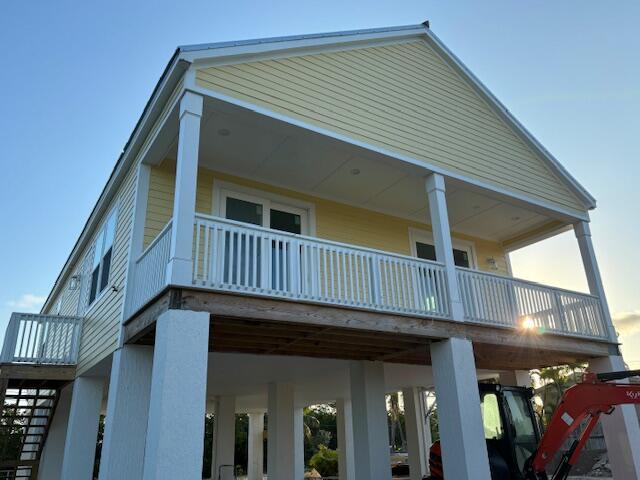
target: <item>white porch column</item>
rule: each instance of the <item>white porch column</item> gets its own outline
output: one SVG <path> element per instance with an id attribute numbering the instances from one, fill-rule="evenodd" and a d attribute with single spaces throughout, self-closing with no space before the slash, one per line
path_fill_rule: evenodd
<path id="1" fill-rule="evenodd" d="M 350 400 L 344 399 L 336 399 L 337 429 L 337 446 L 339 457 L 339 476 L 340 480 L 355 480 L 353 429 L 352 407 Z"/>
<path id="2" fill-rule="evenodd" d="M 601 303 L 604 317 L 605 325 L 608 330 L 608 334 L 611 341 L 617 343 L 618 339 L 617 334 L 613 325 L 603 284 L 599 269 L 595 252 L 592 241 L 589 223 L 585 221 L 574 223 L 574 230 L 578 243 L 588 284 L 589 288 L 591 294 L 598 297 Z"/>
<path id="3" fill-rule="evenodd" d="M 104 379 L 97 377 L 84 377 L 80 376 L 74 382 L 70 411 L 64 450 L 61 478 L 68 479 L 89 480 L 93 478 L 93 473 L 99 421 L 103 395 Z"/>
<path id="4" fill-rule="evenodd" d="M 264 411 L 257 413 L 249 413 L 248 418 L 249 422 L 248 429 L 248 480 L 263 480 L 264 468 Z"/>
<path id="5" fill-rule="evenodd" d="M 156 332 L 151 385 L 151 390 L 144 463 L 144 480 L 200 479 L 202 474 L 204 426 L 206 395 L 209 328 L 209 313 L 183 310 L 169 310 L 159 316 L 156 323 Z"/>
<path id="6" fill-rule="evenodd" d="M 235 450 L 235 418 L 236 400 L 235 396 L 231 396 L 225 395 L 218 398 L 216 404 L 216 410 L 214 420 L 214 432 L 211 479 L 219 480 L 219 474 L 221 480 L 231 480 L 234 478 L 235 466 L 234 456 Z"/>
<path id="7" fill-rule="evenodd" d="M 296 459 L 296 441 L 297 437 L 296 432 L 297 424 L 294 403 L 294 385 L 286 383 L 272 383 L 268 385 L 267 453 L 267 470 L 269 479 L 286 480 L 297 480 L 296 475 L 299 465 Z"/>
<path id="8" fill-rule="evenodd" d="M 531 378 L 529 370 L 510 370 L 508 371 L 501 371 L 499 374 L 499 380 L 502 385 L 510 386 L 527 387 L 531 387 Z"/>
<path id="9" fill-rule="evenodd" d="M 640 429 L 637 409 L 632 405 L 622 405 L 616 407 L 612 414 L 600 416 L 609 459 L 614 479 L 640 480 Z M 596 373 L 601 373 L 626 370 L 623 358 L 617 354 L 607 357 L 603 357 L 589 361 L 589 369 Z"/>
<path id="10" fill-rule="evenodd" d="M 167 271 L 167 281 L 172 284 L 191 284 L 193 262 L 192 257 L 197 178 L 200 127 L 203 105 L 203 97 L 187 91 L 180 102 L 180 117 L 177 158 L 171 246 Z"/>
<path id="11" fill-rule="evenodd" d="M 458 284 L 455 266 L 445 193 L 445 181 L 443 176 L 439 174 L 434 173 L 426 178 L 426 187 L 428 198 L 430 213 L 431 224 L 432 228 L 437 261 L 444 263 L 445 267 L 448 286 L 451 304 L 451 315 L 454 320 L 464 320 L 464 312 Z"/>
<path id="12" fill-rule="evenodd" d="M 71 384 L 61 390 L 55 413 L 51 422 L 47 439 L 42 452 L 38 470 L 39 477 L 43 479 L 54 480 L 61 480 L 61 472 L 64 455 L 64 449 L 66 438 L 72 395 L 73 385 Z"/>
<path id="13" fill-rule="evenodd" d="M 304 409 L 296 407 L 294 410 L 294 479 L 303 479 L 305 470 L 304 451 Z"/>
<path id="14" fill-rule="evenodd" d="M 384 369 L 382 362 L 354 361 L 350 363 L 350 376 L 352 409 L 354 448 L 355 480 L 391 480 L 389 435 L 388 430 L 385 397 Z"/>
<path id="15" fill-rule="evenodd" d="M 480 402 L 472 343 L 468 340 L 460 338 L 451 338 L 443 341 L 431 343 L 431 355 L 438 409 L 439 430 L 442 447 L 444 477 L 459 480 L 491 480 L 488 458 L 480 407 Z"/>
<path id="16" fill-rule="evenodd" d="M 424 393 L 420 388 L 416 387 L 402 389 L 405 414 L 405 421 L 407 436 L 407 442 L 408 456 L 410 471 L 410 480 L 422 480 L 428 473 L 428 463 L 429 449 L 431 445 L 431 439 L 430 428 L 427 422 L 424 400 Z"/>
<path id="17" fill-rule="evenodd" d="M 112 365 L 104 433 L 99 475 L 99 480 L 136 480 L 142 479 L 151 385 L 151 376 L 153 361 L 153 347 L 136 345 L 124 345 L 114 353 Z"/>

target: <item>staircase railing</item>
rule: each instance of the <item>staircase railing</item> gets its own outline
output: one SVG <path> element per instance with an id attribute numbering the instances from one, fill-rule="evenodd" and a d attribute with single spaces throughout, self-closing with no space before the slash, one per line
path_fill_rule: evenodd
<path id="1" fill-rule="evenodd" d="M 0 359 L 0 363 L 22 363 L 60 365 L 73 365 L 77 364 L 82 324 L 82 318 L 66 316 L 19 313 L 13 313 L 8 325 Z"/>

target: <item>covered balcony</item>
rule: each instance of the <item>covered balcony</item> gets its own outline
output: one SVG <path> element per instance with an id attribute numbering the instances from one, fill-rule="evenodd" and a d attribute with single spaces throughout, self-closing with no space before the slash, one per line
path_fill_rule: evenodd
<path id="1" fill-rule="evenodd" d="M 214 99 L 187 93 L 182 101 L 174 103 L 139 169 L 138 218 L 143 226 L 135 234 L 124 321 L 133 318 L 170 286 L 259 298 L 274 299 L 435 320 L 608 342 L 614 339 L 606 307 L 599 299 L 599 282 L 587 222 L 577 213 L 469 182 L 412 164 Z M 574 227 L 590 286 L 590 293 L 574 292 L 511 277 L 507 252 Z"/>

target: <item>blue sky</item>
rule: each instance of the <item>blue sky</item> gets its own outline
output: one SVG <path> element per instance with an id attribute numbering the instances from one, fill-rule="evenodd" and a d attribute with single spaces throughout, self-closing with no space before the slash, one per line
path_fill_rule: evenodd
<path id="1" fill-rule="evenodd" d="M 592 229 L 611 308 L 623 335 L 624 352 L 631 365 L 640 369 L 640 257 L 636 249 L 640 239 L 640 147 L 640 38 L 637 34 L 640 3 L 634 0 L 611 2 L 579 0 L 512 1 L 315 1 L 155 2 L 135 1 L 86 2 L 59 0 L 55 2 L 22 0 L 0 2 L 0 109 L 1 176 L 0 183 L 0 330 L 13 310 L 37 309 L 60 270 L 166 63 L 177 45 L 227 40 L 420 23 L 429 18 L 434 31 L 562 163 L 593 193 L 600 205 L 592 215 Z M 586 289 L 575 238 L 569 233 L 514 254 L 513 262 L 516 275 L 573 289 Z"/>

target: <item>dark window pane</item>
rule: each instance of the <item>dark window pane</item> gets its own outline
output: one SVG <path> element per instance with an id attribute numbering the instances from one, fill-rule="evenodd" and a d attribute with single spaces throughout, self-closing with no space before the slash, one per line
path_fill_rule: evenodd
<path id="1" fill-rule="evenodd" d="M 95 299 L 97 294 L 99 274 L 99 267 L 96 267 L 93 271 L 91 277 L 91 281 L 89 297 L 89 302 L 87 303 L 91 304 Z"/>
<path id="2" fill-rule="evenodd" d="M 262 225 L 262 205 L 234 198 L 228 197 L 226 200 L 226 218 L 229 219 L 257 225 Z"/>
<path id="3" fill-rule="evenodd" d="M 455 265 L 461 267 L 469 268 L 470 266 L 468 253 L 466 251 L 455 249 L 453 249 L 454 261 Z"/>
<path id="4" fill-rule="evenodd" d="M 112 249 L 111 247 L 103 257 L 101 276 L 100 287 L 99 291 L 102 292 L 108 283 L 110 271 L 110 265 L 112 253 Z"/>
<path id="5" fill-rule="evenodd" d="M 416 249 L 417 257 L 422 259 L 427 260 L 435 261 L 436 259 L 435 247 L 432 245 L 419 242 L 416 242 Z"/>
<path id="6" fill-rule="evenodd" d="M 301 219 L 300 215 L 295 214 L 272 209 L 270 212 L 270 228 L 297 234 L 301 234 Z"/>

